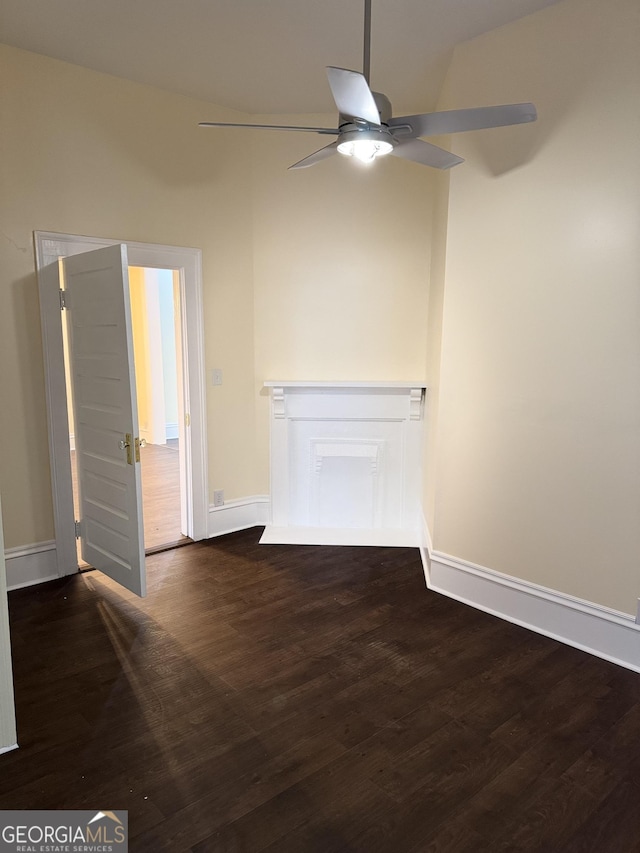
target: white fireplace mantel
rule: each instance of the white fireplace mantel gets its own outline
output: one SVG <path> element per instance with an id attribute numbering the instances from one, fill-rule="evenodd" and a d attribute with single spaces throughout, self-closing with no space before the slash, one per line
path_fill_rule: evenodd
<path id="1" fill-rule="evenodd" d="M 381 545 L 417 545 L 419 541 L 419 501 L 422 436 L 426 385 L 420 382 L 398 381 L 316 381 L 270 380 L 263 383 L 271 398 L 271 520 L 261 540 L 268 543 Z"/>

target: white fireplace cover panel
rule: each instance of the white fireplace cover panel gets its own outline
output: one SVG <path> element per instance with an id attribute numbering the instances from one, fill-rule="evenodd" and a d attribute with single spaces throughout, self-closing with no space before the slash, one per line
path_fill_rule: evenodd
<path id="1" fill-rule="evenodd" d="M 271 477 L 272 523 L 265 532 L 263 541 L 294 541 L 286 531 L 300 531 L 296 541 L 318 542 L 321 531 L 331 532 L 330 540 L 348 542 L 348 532 L 352 530 L 354 544 L 408 543 L 417 529 L 423 418 L 424 387 L 417 383 L 326 383 L 266 382 L 271 391 Z"/>
<path id="2" fill-rule="evenodd" d="M 402 462 L 404 451 L 402 422 L 305 420 L 292 419 L 289 423 L 289 524 L 304 526 L 359 528 L 398 528 L 403 526 Z"/>

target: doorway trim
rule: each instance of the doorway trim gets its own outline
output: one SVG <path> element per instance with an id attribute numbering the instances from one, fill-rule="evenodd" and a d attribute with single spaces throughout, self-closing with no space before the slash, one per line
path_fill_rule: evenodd
<path id="1" fill-rule="evenodd" d="M 127 246 L 129 266 L 177 270 L 179 274 L 183 352 L 183 382 L 186 419 L 189 425 L 185 430 L 186 493 L 187 499 L 187 535 L 194 540 L 205 539 L 208 534 L 207 448 L 204 343 L 204 328 L 201 250 L 197 249 L 92 237 L 36 231 L 34 237 L 39 293 L 43 348 L 57 568 L 59 577 L 78 572 L 74 517 L 72 481 L 62 329 L 59 295 L 60 283 L 59 258 L 121 243 Z"/>

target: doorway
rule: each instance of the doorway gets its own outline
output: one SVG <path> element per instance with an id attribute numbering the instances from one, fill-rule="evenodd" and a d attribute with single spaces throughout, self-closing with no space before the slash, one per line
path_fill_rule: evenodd
<path id="1" fill-rule="evenodd" d="M 201 255 L 200 250 L 150 244 L 126 243 L 129 266 L 154 271 L 171 271 L 172 284 L 179 292 L 179 311 L 174 320 L 183 344 L 175 349 L 181 355 L 176 366 L 177 383 L 182 382 L 182 406 L 178 413 L 178 448 L 182 443 L 180 474 L 186 500 L 181 501 L 181 529 L 190 539 L 199 540 L 207 537 L 208 501 L 206 481 L 206 430 Z M 56 549 L 59 576 L 78 571 L 75 533 L 69 423 L 64 365 L 64 351 L 59 294 L 60 282 L 59 259 L 118 244 L 122 241 L 35 231 L 36 255 L 44 353 Z"/>
<path id="2" fill-rule="evenodd" d="M 138 418 L 141 443 L 140 455 L 141 467 L 144 543 L 146 555 L 191 542 L 186 533 L 188 511 L 185 476 L 186 466 L 183 428 L 185 407 L 181 365 L 184 361 L 181 324 L 180 285 L 178 271 L 129 266 L 128 271 Z M 75 429 L 72 400 L 73 391 L 69 363 L 69 345 L 67 324 L 63 313 L 63 334 L 75 520 L 81 519 L 75 444 Z M 88 565 L 82 558 L 81 542 L 77 539 L 78 566 L 82 569 Z"/>

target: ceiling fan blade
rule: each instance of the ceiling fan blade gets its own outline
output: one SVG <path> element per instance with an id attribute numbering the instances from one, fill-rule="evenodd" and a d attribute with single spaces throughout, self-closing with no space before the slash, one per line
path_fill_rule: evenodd
<path id="1" fill-rule="evenodd" d="M 288 167 L 289 170 L 309 167 L 327 158 L 337 152 L 337 148 L 338 142 L 336 141 L 322 148 L 310 155 Z"/>
<path id="2" fill-rule="evenodd" d="M 537 114 L 535 106 L 531 103 L 514 104 L 455 110 L 392 118 L 387 122 L 397 139 L 439 135 L 519 124 L 536 120 Z"/>
<path id="3" fill-rule="evenodd" d="M 465 161 L 462 158 L 430 143 L 417 139 L 410 139 L 398 143 L 390 153 L 394 156 L 409 160 L 439 169 L 447 169 Z"/>
<path id="4" fill-rule="evenodd" d="M 321 134 L 338 135 L 339 131 L 337 129 L 316 127 L 298 126 L 267 125 L 261 124 L 232 123 L 216 122 L 200 122 L 198 127 L 223 127 L 246 128 L 263 129 L 317 133 Z"/>
<path id="5" fill-rule="evenodd" d="M 345 69 L 329 66 L 327 70 L 328 81 L 339 113 L 350 118 L 363 120 L 370 124 L 380 126 L 380 115 L 373 95 L 365 78 L 361 73 Z"/>

